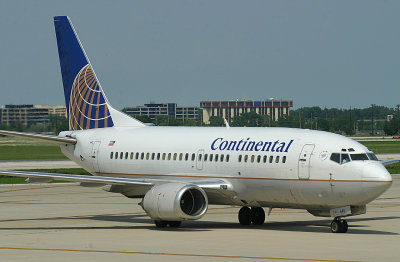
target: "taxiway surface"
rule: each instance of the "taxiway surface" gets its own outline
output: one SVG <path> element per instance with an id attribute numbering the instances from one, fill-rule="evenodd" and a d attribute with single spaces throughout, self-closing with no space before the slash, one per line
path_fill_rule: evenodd
<path id="1" fill-rule="evenodd" d="M 367 214 L 349 218 L 349 232 L 345 234 L 330 234 L 330 219 L 314 217 L 305 211 L 299 210 L 277 209 L 272 212 L 263 226 L 240 226 L 237 221 L 237 213 L 239 209 L 235 207 L 211 206 L 206 216 L 198 221 L 186 222 L 178 229 L 157 229 L 138 204 L 138 200 L 129 199 L 117 194 L 104 192 L 99 188 L 84 188 L 71 183 L 65 184 L 16 185 L 0 186 L 0 261 L 197 261 L 341 261 L 400 261 L 400 175 L 395 175 L 392 187 L 383 195 L 368 206 Z"/>

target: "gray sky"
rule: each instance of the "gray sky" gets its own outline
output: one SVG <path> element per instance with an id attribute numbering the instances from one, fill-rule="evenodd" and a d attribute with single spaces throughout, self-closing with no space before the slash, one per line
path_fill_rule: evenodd
<path id="1" fill-rule="evenodd" d="M 201 100 L 269 99 L 294 99 L 295 108 L 306 106 L 337 107 L 367 107 L 372 103 L 393 107 L 400 102 L 400 1 L 243 1 L 221 0 L 199 1 L 73 1 L 34 1 L 0 0 L 0 105 L 28 103 L 33 104 L 64 104 L 62 85 L 52 16 L 61 15 L 70 16 L 105 92 L 112 105 L 117 108 L 139 105 L 149 102 L 175 102 L 181 105 L 198 105 Z"/>

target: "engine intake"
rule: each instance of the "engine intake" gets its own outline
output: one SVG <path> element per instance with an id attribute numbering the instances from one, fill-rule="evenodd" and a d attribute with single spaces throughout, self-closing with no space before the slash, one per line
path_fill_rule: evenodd
<path id="1" fill-rule="evenodd" d="M 208 201 L 207 196 L 203 189 L 195 185 L 180 183 L 167 183 L 160 185 L 156 185 L 146 193 L 143 199 L 142 207 L 151 218 L 155 220 L 173 221 L 192 220 L 200 219 L 206 212 L 208 208 Z"/>

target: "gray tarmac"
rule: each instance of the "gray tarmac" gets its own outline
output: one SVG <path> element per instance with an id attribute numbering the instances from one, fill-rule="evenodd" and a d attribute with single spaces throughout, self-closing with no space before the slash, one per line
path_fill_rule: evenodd
<path id="1" fill-rule="evenodd" d="M 84 188 L 72 183 L 54 184 L 0 185 L 0 261 L 187 261 L 388 261 L 400 261 L 400 175 L 394 175 L 394 182 L 391 188 L 377 200 L 368 205 L 367 214 L 348 218 L 349 230 L 346 234 L 330 234 L 330 219 L 314 217 L 303 210 L 274 209 L 263 226 L 240 226 L 237 221 L 238 207 L 222 206 L 211 206 L 206 216 L 198 221 L 186 222 L 179 228 L 157 229 L 138 204 L 138 200 L 126 198 L 118 194 L 109 193 L 97 188 Z"/>

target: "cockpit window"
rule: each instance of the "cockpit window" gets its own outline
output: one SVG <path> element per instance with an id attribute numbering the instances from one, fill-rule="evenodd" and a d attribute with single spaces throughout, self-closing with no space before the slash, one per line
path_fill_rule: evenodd
<path id="1" fill-rule="evenodd" d="M 338 153 L 332 153 L 330 159 L 331 160 L 337 163 L 340 163 L 340 154 Z"/>
<path id="2" fill-rule="evenodd" d="M 367 153 L 368 156 L 370 160 L 378 161 L 378 160 L 375 154 L 373 153 Z"/>
<path id="3" fill-rule="evenodd" d="M 351 161 L 349 155 L 347 154 L 341 154 L 341 164 L 343 164 Z"/>
<path id="4" fill-rule="evenodd" d="M 369 159 L 366 154 L 350 154 L 352 160 L 355 161 L 360 161 L 369 160 Z"/>

